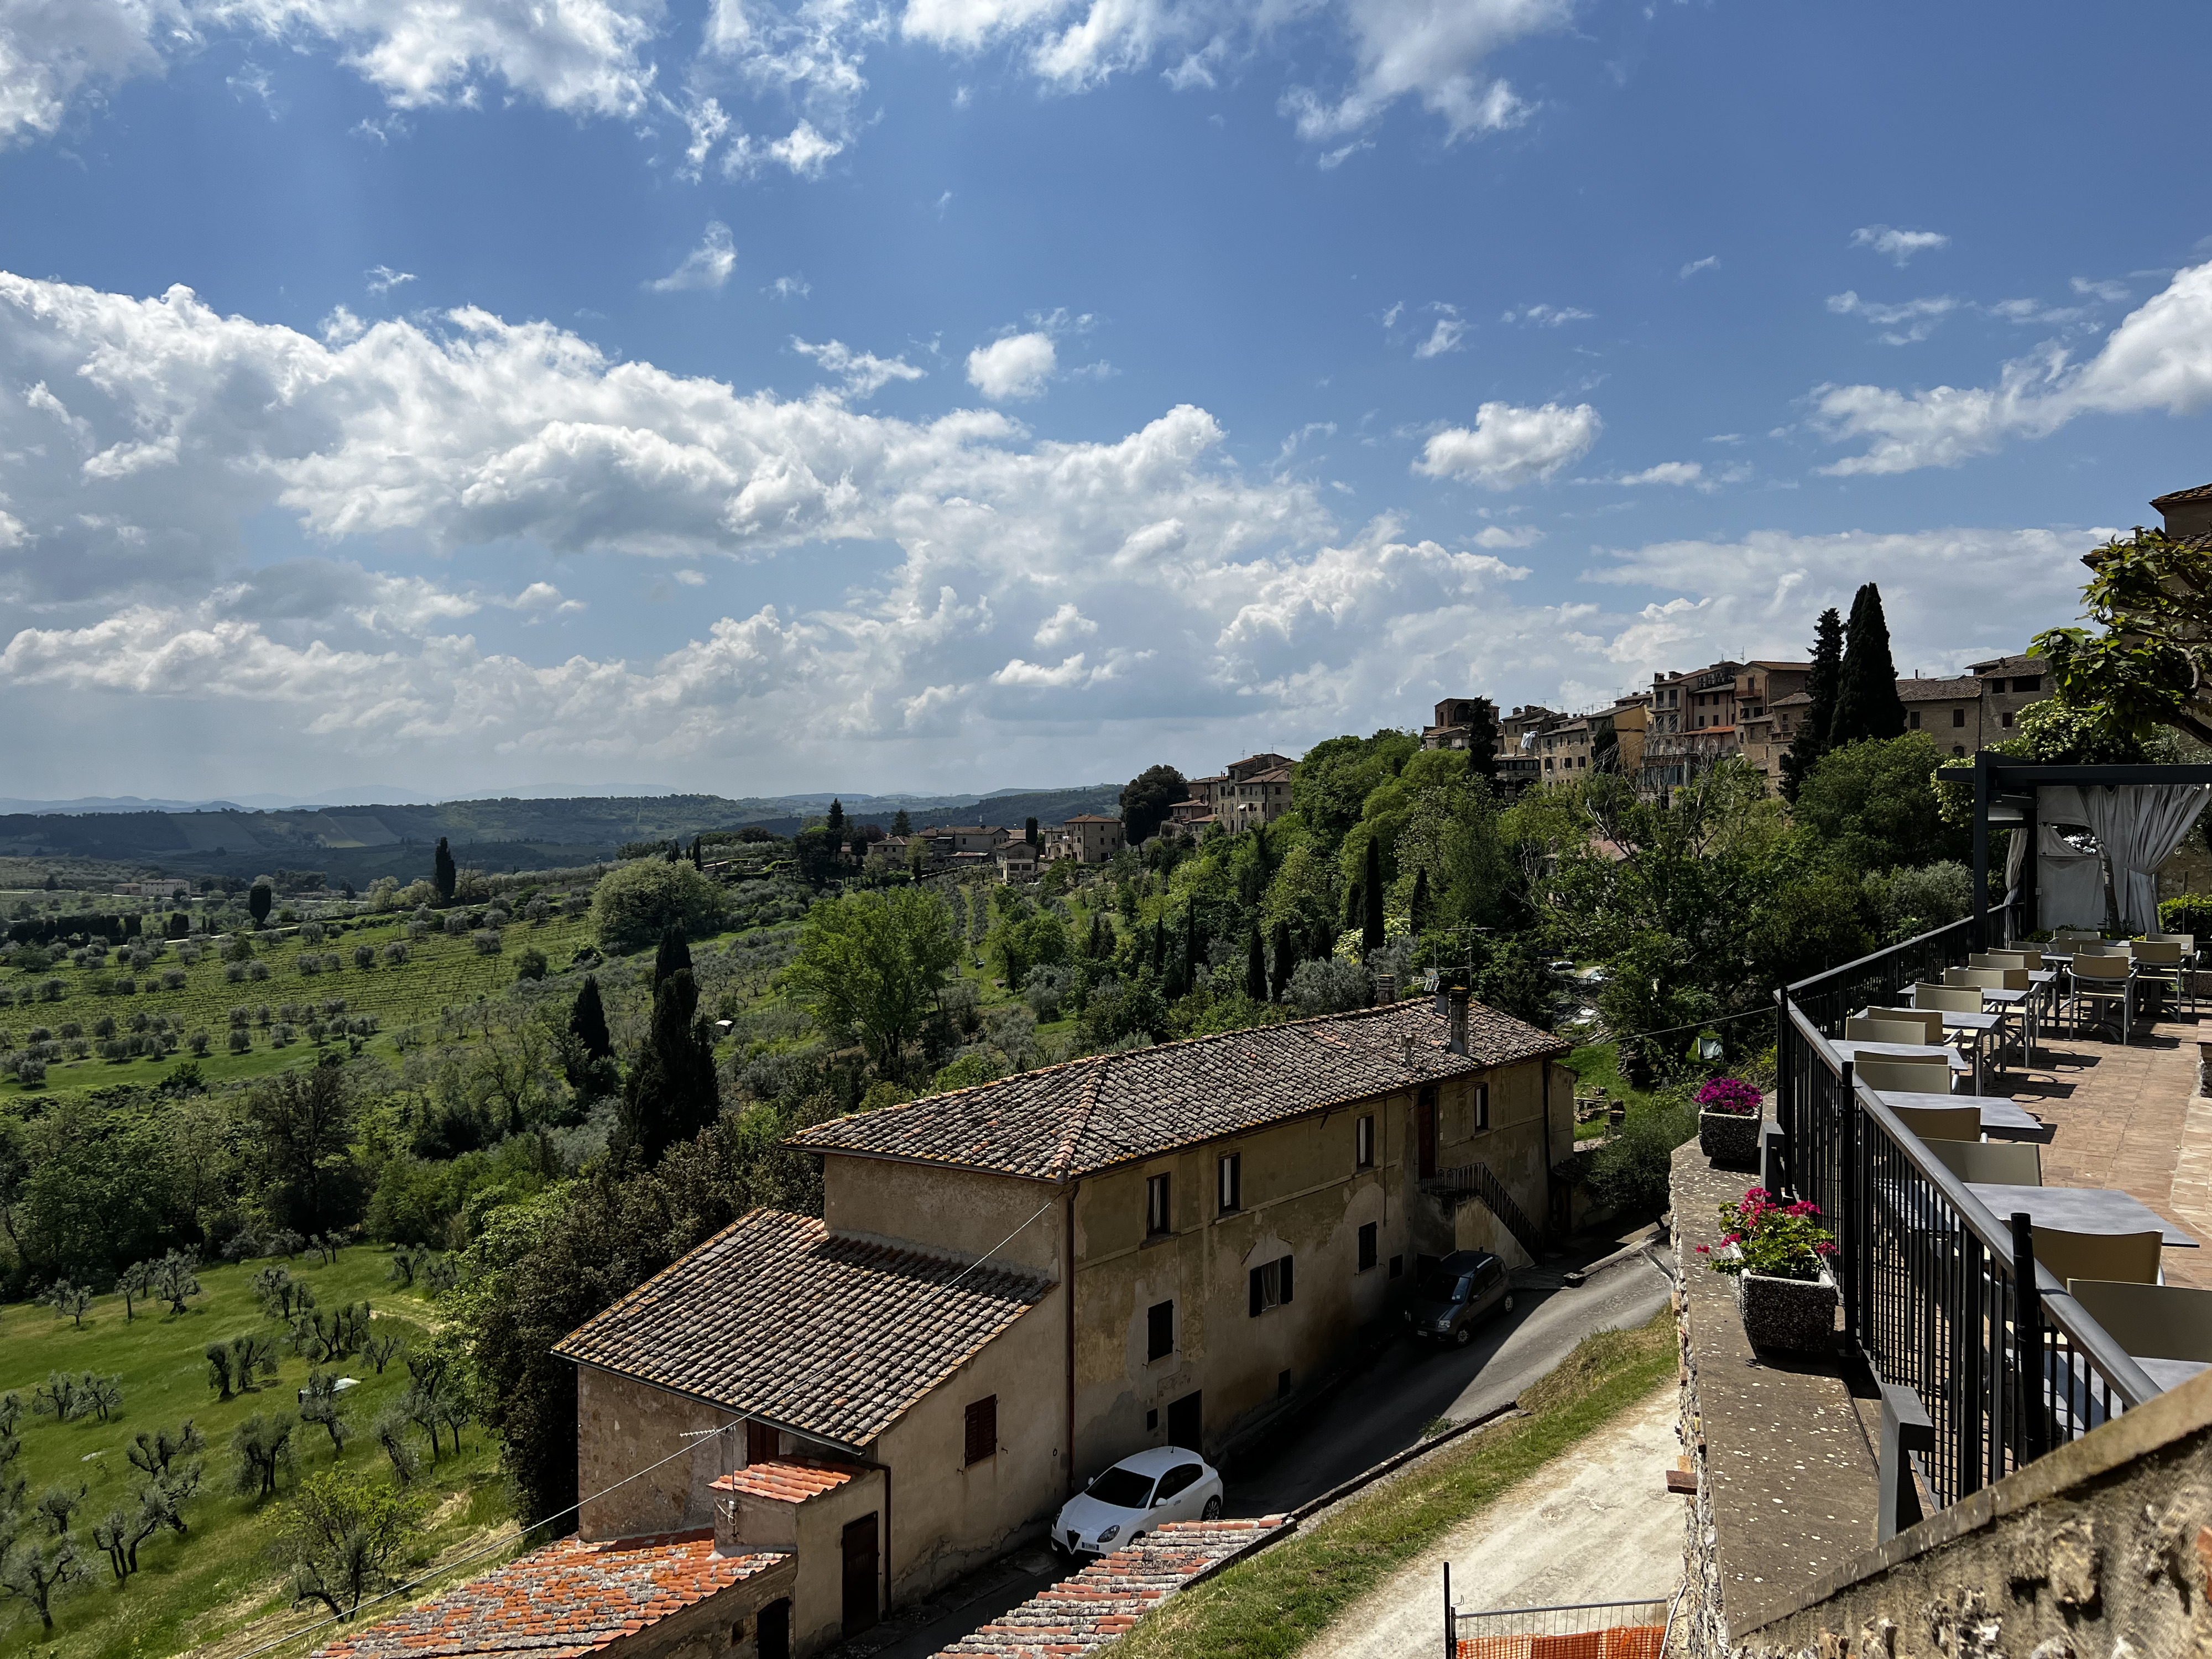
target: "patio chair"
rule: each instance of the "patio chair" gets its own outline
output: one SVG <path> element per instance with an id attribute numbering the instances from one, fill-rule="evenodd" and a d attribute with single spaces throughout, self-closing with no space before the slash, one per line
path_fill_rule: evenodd
<path id="1" fill-rule="evenodd" d="M 2119 1039 L 2124 1045 L 2130 1038 L 2133 1023 L 2135 963 L 2130 957 L 2077 955 L 2069 975 L 2068 1002 L 2077 1035 L 2081 1030 L 2081 1006 L 2117 1005 L 2121 1017 Z"/>
<path id="2" fill-rule="evenodd" d="M 1925 1143 L 1929 1153 L 1964 1182 L 2023 1186 L 2042 1186 L 2039 1146 L 2030 1142 L 1984 1142 L 1942 1139 Z"/>
<path id="3" fill-rule="evenodd" d="M 1967 965 L 1976 968 L 2040 970 L 2044 965 L 2040 951 L 2033 949 L 1971 953 Z"/>
<path id="4" fill-rule="evenodd" d="M 2074 928 L 2060 928 L 2053 931 L 2051 942 L 2052 945 L 2063 951 L 2070 950 L 2078 944 L 2102 945 L 2105 941 L 2101 933 Z"/>
<path id="5" fill-rule="evenodd" d="M 2170 990 L 2177 1010 L 2186 999 L 2194 1012 L 2193 975 L 2185 969 L 2184 947 L 2177 941 L 2144 939 L 2132 943 L 2130 955 L 2137 967 L 2140 979 L 2160 991 Z"/>
<path id="6" fill-rule="evenodd" d="M 1982 1132 L 1979 1107 L 1892 1106 L 1889 1109 L 1923 1141 L 1978 1142 Z"/>
<path id="7" fill-rule="evenodd" d="M 1941 1010 L 1869 1006 L 1862 1012 L 1862 1017 L 1886 1022 L 1911 1022 L 1924 1033 L 1923 1036 L 1914 1040 L 1930 1046 L 1941 1045 L 1944 1040 Z"/>
<path id="8" fill-rule="evenodd" d="M 1918 1021 L 1905 1021 L 1869 1017 L 1850 1017 L 1846 1019 L 1844 1036 L 1848 1041 L 1912 1045 L 1928 1043 L 1924 1024 Z"/>
<path id="9" fill-rule="evenodd" d="M 1980 1012 L 1984 1010 L 1979 988 L 1920 981 L 1911 988 L 1914 1006 L 1917 1009 L 1958 1012 Z"/>
<path id="10" fill-rule="evenodd" d="M 2068 1291 L 2122 1348 L 2132 1357 L 2212 1363 L 2212 1291 L 2133 1281 L 2075 1278 L 2066 1280 Z M 2038 1233 L 2039 1257 L 2042 1235 Z"/>
<path id="11" fill-rule="evenodd" d="M 2163 1237 L 2158 1230 L 2129 1234 L 2081 1233 L 2039 1227 L 2033 1233 L 2036 1257 L 2061 1284 L 2078 1279 L 2120 1281 L 2139 1285 L 2157 1284 Z"/>
<path id="12" fill-rule="evenodd" d="M 1952 1091 L 1952 1074 L 1948 1063 L 1939 1057 L 1883 1056 L 1856 1060 L 1853 1067 L 1855 1079 L 1877 1092 L 1947 1096 Z"/>

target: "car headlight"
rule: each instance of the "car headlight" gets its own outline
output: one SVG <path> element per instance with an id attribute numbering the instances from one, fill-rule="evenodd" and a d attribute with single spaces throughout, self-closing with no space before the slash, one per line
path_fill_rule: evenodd
<path id="1" fill-rule="evenodd" d="M 1109 1543 L 1118 1536 L 1120 1530 L 1119 1523 L 1108 1525 L 1097 1536 L 1097 1541 L 1102 1544 Z"/>

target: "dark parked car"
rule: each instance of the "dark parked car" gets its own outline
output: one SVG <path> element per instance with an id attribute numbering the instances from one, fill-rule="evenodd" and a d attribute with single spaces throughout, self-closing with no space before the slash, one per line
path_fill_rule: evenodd
<path id="1" fill-rule="evenodd" d="M 1497 1256 L 1483 1251 L 1458 1251 L 1445 1256 L 1420 1279 L 1404 1318 L 1418 1340 L 1462 1346 L 1471 1340 L 1476 1327 L 1494 1314 L 1510 1312 L 1515 1304 L 1504 1265 Z"/>

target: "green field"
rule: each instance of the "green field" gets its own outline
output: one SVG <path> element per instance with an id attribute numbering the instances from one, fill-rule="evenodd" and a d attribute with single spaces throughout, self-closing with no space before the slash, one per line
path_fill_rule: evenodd
<path id="1" fill-rule="evenodd" d="M 43 969 L 0 971 L 0 982 L 17 1000 L 0 1012 L 0 1028 L 20 1047 L 35 1026 L 58 1033 L 65 1023 L 79 1024 L 88 1040 L 101 1016 L 112 1018 L 121 1031 L 135 1014 L 166 1016 L 189 1034 L 204 1030 L 210 1038 L 209 1054 L 198 1061 L 208 1083 L 252 1079 L 313 1061 L 317 1052 L 297 1019 L 298 1040 L 282 1048 L 274 1045 L 269 1027 L 252 1024 L 252 1049 L 234 1056 L 227 1049 L 233 1007 L 315 1006 L 343 998 L 347 1018 L 374 1017 L 380 1030 L 368 1047 L 385 1055 L 395 1053 L 395 1038 L 412 1025 L 435 1023 L 445 1010 L 465 1008 L 512 986 L 525 951 L 544 952 L 555 975 L 568 967 L 578 949 L 592 941 L 591 923 L 585 916 L 509 924 L 499 954 L 479 954 L 471 936 L 434 933 L 410 941 L 404 916 L 331 923 L 321 944 L 302 945 L 296 935 L 254 948 L 270 975 L 262 981 L 231 983 L 216 950 L 187 967 L 173 943 L 150 967 L 136 974 L 136 994 L 99 994 L 94 973 L 61 963 Z M 195 1058 L 186 1045 L 165 1058 L 58 1060 L 51 1065 L 44 1086 L 27 1089 L 12 1077 L 0 1078 L 0 1100 L 126 1084 L 156 1084 L 177 1062 Z M 379 951 L 393 939 L 408 942 L 406 963 L 356 968 L 353 950 L 364 944 Z M 61 981 L 65 993 L 58 1001 L 26 1001 L 33 987 L 49 977 Z M 301 952 L 343 963 L 335 969 L 305 975 L 297 966 Z M 160 989 L 162 975 L 174 969 L 186 977 L 179 989 Z"/>
<path id="2" fill-rule="evenodd" d="M 22 1602 L 0 1603 L 0 1656 L 51 1653 L 87 1659 L 173 1654 L 252 1624 L 264 1640 L 317 1616 L 307 1608 L 291 1615 L 284 1575 L 270 1556 L 285 1498 L 259 1505 L 230 1492 L 232 1431 L 251 1413 L 289 1411 L 311 1366 L 280 1343 L 277 1379 L 220 1404 L 201 1353 L 206 1344 L 256 1328 L 275 1336 L 281 1328 L 262 1314 L 248 1281 L 263 1263 L 201 1267 L 202 1295 L 179 1317 L 154 1306 L 127 1323 L 119 1297 L 98 1297 L 80 1329 L 42 1306 L 0 1307 L 0 1389 L 20 1392 L 27 1407 L 17 1428 L 24 1449 L 18 1464 L 32 1501 L 54 1483 L 88 1488 L 75 1526 L 95 1577 L 55 1600 L 55 1630 L 44 1632 L 35 1613 Z M 175 1427 L 190 1417 L 208 1441 L 202 1492 L 185 1509 L 188 1536 L 161 1533 L 139 1548 L 140 1571 L 119 1587 L 88 1535 L 110 1507 L 131 1508 L 137 1472 L 125 1456 L 135 1432 Z M 468 1541 L 488 1537 L 507 1519 L 507 1501 L 489 1436 L 475 1425 L 463 1431 L 463 1449 L 425 1468 L 416 1485 L 434 1495 L 411 1557 L 423 1565 Z M 325 1267 L 307 1256 L 283 1264 L 310 1286 L 322 1309 L 366 1299 L 375 1304 L 372 1327 L 416 1340 L 435 1326 L 435 1316 L 422 1299 L 386 1282 L 387 1253 L 357 1245 Z M 380 1480 L 389 1480 L 389 1461 L 367 1429 L 380 1409 L 406 1391 L 410 1379 L 399 1358 L 380 1376 L 362 1355 L 326 1366 L 361 1382 L 342 1397 L 356 1434 L 337 1462 Z M 124 1403 L 113 1420 L 60 1423 L 27 1410 L 33 1389 L 55 1369 L 120 1376 Z M 295 1479 L 332 1466 L 331 1442 L 321 1427 L 303 1423 L 294 1435 Z"/>

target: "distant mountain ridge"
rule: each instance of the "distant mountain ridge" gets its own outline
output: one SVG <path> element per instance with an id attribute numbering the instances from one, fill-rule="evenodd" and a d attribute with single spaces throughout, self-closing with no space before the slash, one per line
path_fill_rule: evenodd
<path id="1" fill-rule="evenodd" d="M 324 871 L 329 882 L 362 885 L 385 873 L 408 879 L 428 874 L 431 847 L 446 836 L 460 863 L 498 869 L 549 867 L 605 861 L 624 843 L 756 825 L 787 835 L 841 799 L 849 820 L 889 825 L 902 809 L 918 823 L 981 821 L 1019 830 L 1030 816 L 1051 823 L 1081 812 L 1118 813 L 1119 785 L 1100 785 L 937 796 L 811 793 L 735 799 L 705 794 L 483 799 L 423 804 L 372 803 L 252 811 L 231 802 L 187 804 L 98 797 L 60 805 L 0 802 L 0 855 L 84 857 L 177 874 L 251 876 L 285 869 Z"/>

